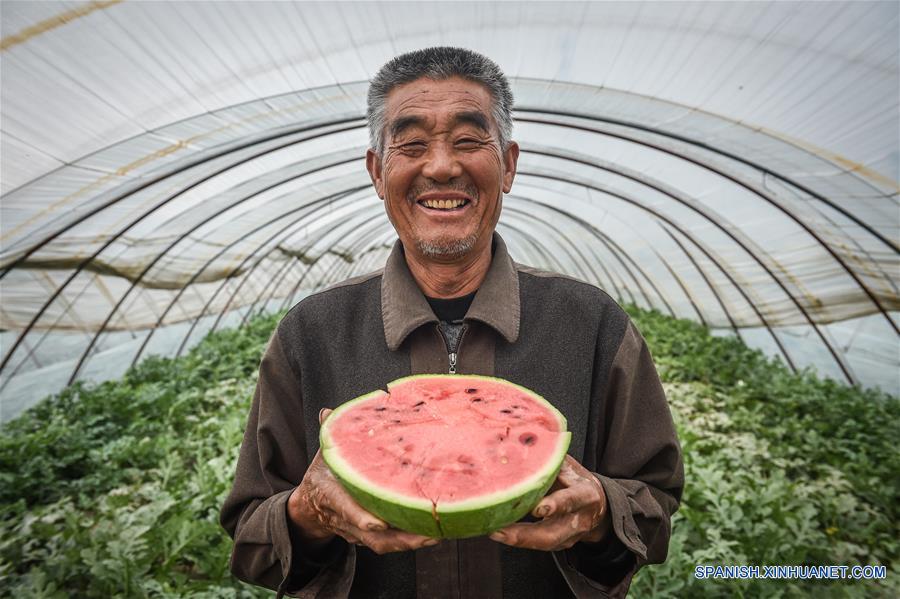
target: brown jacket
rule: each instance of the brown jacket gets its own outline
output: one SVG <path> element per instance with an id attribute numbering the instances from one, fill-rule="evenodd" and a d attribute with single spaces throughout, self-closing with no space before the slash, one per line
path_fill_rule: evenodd
<path id="1" fill-rule="evenodd" d="M 347 281 L 302 300 L 282 319 L 265 353 L 237 467 L 234 486 L 221 511 L 221 523 L 235 540 L 230 569 L 240 579 L 302 597 L 587 597 L 624 596 L 634 572 L 643 564 L 664 561 L 670 535 L 670 518 L 678 506 L 683 484 L 681 453 L 666 400 L 647 347 L 626 314 L 608 296 L 594 286 L 513 263 L 500 236 L 495 236 L 493 262 L 465 317 L 466 329 L 459 344 L 457 372 L 499 376 L 531 388 L 552 402 L 566 417 L 573 435 L 569 453 L 598 476 L 607 494 L 612 525 L 610 539 L 596 546 L 582 543 L 566 551 L 553 553 L 510 548 L 483 537 L 442 543 L 432 548 L 380 556 L 336 539 L 325 557 L 312 560 L 290 540 L 285 503 L 318 449 L 318 412 L 378 388 L 408 374 L 448 372 L 448 352 L 432 310 L 410 274 L 399 241 L 382 271 Z"/>

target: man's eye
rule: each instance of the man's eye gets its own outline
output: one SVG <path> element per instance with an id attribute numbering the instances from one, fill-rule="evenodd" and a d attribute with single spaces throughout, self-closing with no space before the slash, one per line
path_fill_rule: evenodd
<path id="1" fill-rule="evenodd" d="M 480 140 L 475 139 L 471 138 L 463 138 L 456 141 L 456 146 L 462 148 L 466 149 L 479 147 L 481 144 Z"/>
<path id="2" fill-rule="evenodd" d="M 425 142 L 419 141 L 412 142 L 408 142 L 401 145 L 401 149 L 406 152 L 420 152 L 425 150 L 426 146 Z"/>

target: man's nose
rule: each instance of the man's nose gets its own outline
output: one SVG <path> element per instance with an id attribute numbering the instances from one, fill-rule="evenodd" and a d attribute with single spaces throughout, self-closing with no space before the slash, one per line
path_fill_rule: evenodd
<path id="1" fill-rule="evenodd" d="M 439 182 L 447 182 L 456 177 L 462 175 L 462 168 L 455 151 L 451 144 L 441 143 L 432 143 L 430 145 L 422 171 L 423 176 Z"/>

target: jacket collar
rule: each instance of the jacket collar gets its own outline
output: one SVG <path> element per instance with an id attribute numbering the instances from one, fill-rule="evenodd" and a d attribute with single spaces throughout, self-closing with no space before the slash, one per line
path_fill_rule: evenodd
<path id="1" fill-rule="evenodd" d="M 402 244 L 397 240 L 385 266 L 381 289 L 382 313 L 385 336 L 389 350 L 396 351 L 411 332 L 425 324 L 438 322 L 425 297 L 412 276 L 405 261 Z M 490 267 L 466 315 L 464 320 L 477 320 L 493 328 L 511 343 L 516 341 L 519 332 L 520 306 L 518 276 L 514 262 L 509 255 L 505 244 L 498 234 L 493 233 L 493 254 Z"/>

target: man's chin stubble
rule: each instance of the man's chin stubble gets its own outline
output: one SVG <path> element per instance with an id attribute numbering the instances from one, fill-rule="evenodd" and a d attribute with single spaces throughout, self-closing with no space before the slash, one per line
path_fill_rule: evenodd
<path id="1" fill-rule="evenodd" d="M 452 260 L 464 257 L 472 251 L 477 241 L 477 234 L 473 234 L 460 239 L 440 239 L 431 241 L 417 240 L 416 245 L 420 253 L 429 258 L 443 260 Z"/>

